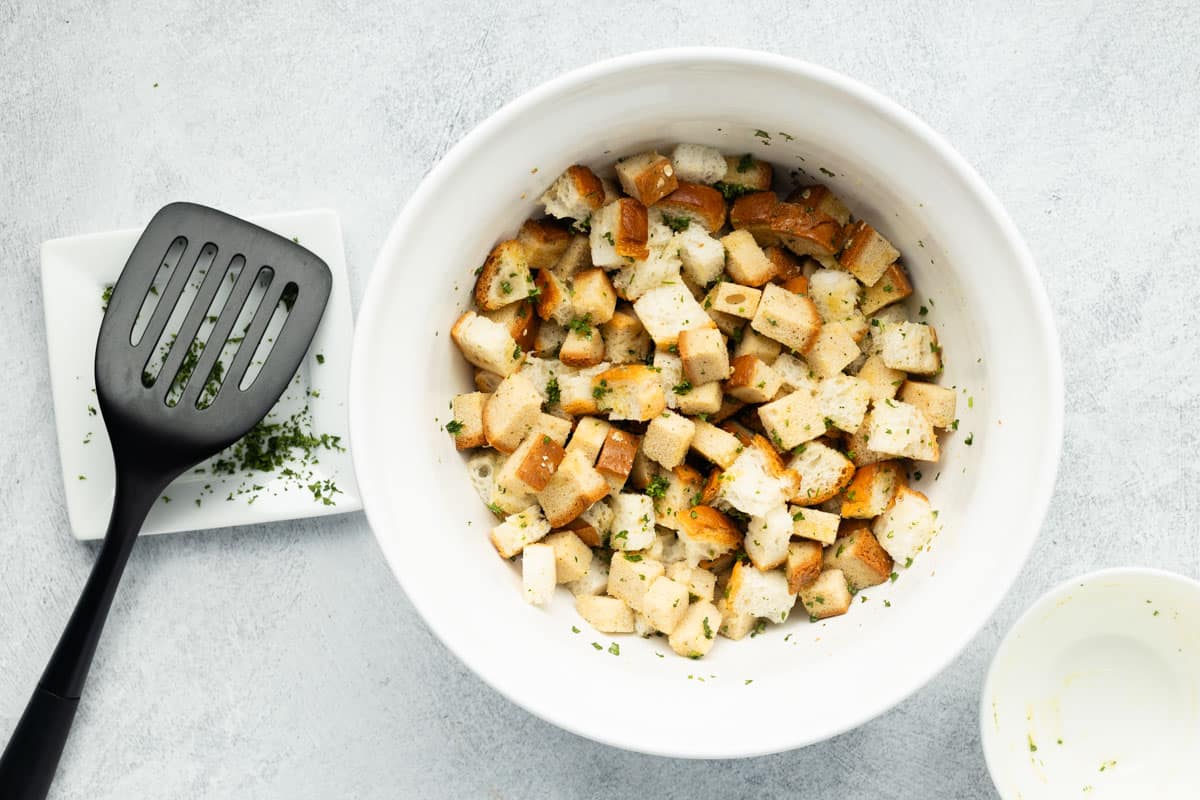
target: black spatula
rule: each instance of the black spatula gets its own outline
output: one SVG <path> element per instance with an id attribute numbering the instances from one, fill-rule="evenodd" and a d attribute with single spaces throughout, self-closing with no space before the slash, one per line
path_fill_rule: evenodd
<path id="1" fill-rule="evenodd" d="M 98 340 L 95 367 L 96 392 L 112 445 L 116 471 L 115 499 L 107 532 L 93 569 L 64 632 L 0 760 L 0 799 L 41 800 L 47 793 L 70 728 L 97 643 L 125 565 L 145 517 L 162 490 L 182 472 L 227 447 L 251 430 L 270 411 L 297 371 L 320 322 L 331 288 L 331 272 L 322 260 L 294 242 L 212 208 L 180 202 L 160 209 L 142 234 L 112 292 Z"/>

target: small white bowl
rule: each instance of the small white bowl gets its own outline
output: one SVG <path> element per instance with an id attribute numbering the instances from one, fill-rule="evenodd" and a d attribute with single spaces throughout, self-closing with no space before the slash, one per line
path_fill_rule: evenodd
<path id="1" fill-rule="evenodd" d="M 997 790 L 1007 800 L 1056 800 L 1078 797 L 1088 800 L 1196 798 L 1200 787 L 1200 581 L 1153 569 L 1124 568 L 1098 571 L 1063 583 L 1040 598 L 1015 624 L 997 651 L 987 678 L 981 702 L 981 735 L 986 760 Z"/>

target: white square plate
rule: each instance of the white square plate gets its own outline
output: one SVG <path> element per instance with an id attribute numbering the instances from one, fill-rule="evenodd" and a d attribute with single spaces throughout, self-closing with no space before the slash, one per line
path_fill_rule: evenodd
<path id="1" fill-rule="evenodd" d="M 142 231 L 136 229 L 51 240 L 41 245 L 42 283 L 53 400 L 68 513 L 73 536 L 84 540 L 104 537 L 114 492 L 114 470 L 110 446 L 94 392 L 94 365 L 96 341 L 103 315 L 102 295 L 106 286 L 114 284 Z M 287 465 L 304 476 L 303 480 L 286 479 L 279 473 L 241 471 L 234 475 L 214 475 L 207 462 L 177 478 L 168 488 L 148 516 L 141 533 L 152 534 L 214 528 L 348 512 L 362 508 L 348 451 L 321 448 L 309 462 Z M 333 210 L 315 210 L 251 218 L 255 224 L 297 241 L 323 259 L 331 269 L 333 281 L 329 302 L 308 354 L 295 379 L 267 419 L 284 420 L 309 405 L 310 434 L 338 436 L 343 447 L 348 444 L 346 394 L 352 334 L 352 318 L 340 224 Z M 309 485 L 337 487 L 328 504 Z"/>

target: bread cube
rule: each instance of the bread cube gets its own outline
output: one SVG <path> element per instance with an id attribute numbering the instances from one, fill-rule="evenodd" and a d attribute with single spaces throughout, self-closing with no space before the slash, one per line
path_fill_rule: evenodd
<path id="1" fill-rule="evenodd" d="M 834 218 L 843 226 L 850 222 L 850 210 L 825 185 L 815 184 L 797 188 L 786 197 L 787 202 L 795 203 L 801 206 Z"/>
<path id="2" fill-rule="evenodd" d="M 601 326 L 605 347 L 605 360 L 615 364 L 638 363 L 644 362 L 651 349 L 651 340 L 643 325 L 631 309 L 616 309 L 608 321 Z"/>
<path id="3" fill-rule="evenodd" d="M 753 355 L 744 355 L 735 359 L 732 366 L 732 373 L 725 387 L 726 391 L 739 400 L 746 403 L 764 403 L 776 396 L 780 392 L 782 381 L 772 368 Z"/>
<path id="4" fill-rule="evenodd" d="M 716 583 L 716 576 L 711 572 L 697 566 L 690 566 L 684 561 L 679 561 L 668 565 L 666 576 L 685 586 L 691 601 L 701 600 L 709 602 L 713 601 Z"/>
<path id="5" fill-rule="evenodd" d="M 766 440 L 756 436 L 750 445 L 746 446 L 721 477 L 718 499 L 751 516 L 763 516 L 784 503 L 800 486 L 800 475 L 786 469 Z"/>
<path id="6" fill-rule="evenodd" d="M 869 224 L 860 220 L 849 225 L 846 230 L 844 247 L 838 259 L 841 265 L 868 287 L 875 285 L 894 261 L 899 257 L 899 253 L 890 243 Z"/>
<path id="7" fill-rule="evenodd" d="M 565 170 L 554 182 L 540 198 L 548 214 L 557 218 L 585 221 L 605 203 L 605 190 L 601 181 L 589 168 L 579 165 L 573 165 Z"/>
<path id="8" fill-rule="evenodd" d="M 858 370 L 856 377 L 867 382 L 872 402 L 877 404 L 895 397 L 899 388 L 905 380 L 905 374 L 898 370 L 892 369 L 885 364 L 879 355 L 870 355 Z"/>
<path id="9" fill-rule="evenodd" d="M 473 488 L 484 504 L 489 504 L 495 488 L 496 473 L 504 462 L 505 456 L 495 451 L 487 449 L 476 451 L 469 456 L 466 462 L 467 472 Z"/>
<path id="10" fill-rule="evenodd" d="M 864 380 L 851 376 L 838 374 L 822 380 L 818 387 L 818 402 L 824 415 L 834 427 L 850 433 L 857 431 L 866 413 L 870 398 L 870 385 Z"/>
<path id="11" fill-rule="evenodd" d="M 656 530 L 653 543 L 643 551 L 644 555 L 659 561 L 669 568 L 669 564 L 682 562 L 685 557 L 685 549 L 674 532 Z"/>
<path id="12" fill-rule="evenodd" d="M 494 322 L 471 311 L 466 311 L 452 327 L 450 333 L 452 339 L 468 362 L 480 368 L 504 377 L 511 375 L 520 367 L 523 359 L 523 352 L 504 325 Z"/>
<path id="13" fill-rule="evenodd" d="M 596 267 L 578 272 L 574 276 L 572 286 L 574 293 L 571 299 L 575 315 L 589 319 L 592 324 L 600 325 L 609 321 L 615 312 L 617 296 L 605 271 Z"/>
<path id="14" fill-rule="evenodd" d="M 724 269 L 725 261 L 725 248 L 720 242 L 698 226 L 689 226 L 687 229 L 675 235 L 667 249 L 674 249 L 678 252 L 684 276 L 699 286 L 705 286 L 717 279 Z"/>
<path id="15" fill-rule="evenodd" d="M 578 580 L 585 576 L 592 560 L 593 554 L 589 546 L 572 531 L 564 530 L 551 533 L 543 539 L 542 543 L 551 547 L 554 552 L 556 568 L 556 583 L 570 583 Z"/>
<path id="16" fill-rule="evenodd" d="M 566 325 L 575 317 L 569 290 L 566 282 L 555 273 L 549 270 L 542 270 L 536 274 L 534 281 L 537 290 L 536 307 L 538 316 L 544 320 L 550 320 L 560 325 Z"/>
<path id="17" fill-rule="evenodd" d="M 624 192 L 648 207 L 676 190 L 679 185 L 671 160 L 653 151 L 630 156 L 617 161 L 616 168 L 617 177 Z"/>
<path id="18" fill-rule="evenodd" d="M 523 350 L 529 351 L 535 349 L 540 322 L 535 313 L 535 303 L 529 299 L 519 301 L 508 304 L 498 309 L 480 311 L 481 315 L 504 326 L 519 347 Z"/>
<path id="19" fill-rule="evenodd" d="M 604 540 L 611 532 L 611 527 L 614 516 L 609 498 L 605 498 L 595 502 L 584 511 L 578 518 L 567 526 L 572 530 L 591 547 L 598 547 L 602 545 Z"/>
<path id="20" fill-rule="evenodd" d="M 634 616 L 632 611 L 620 598 L 582 594 L 576 596 L 576 609 L 582 618 L 597 631 L 604 633 L 630 633 L 634 631 Z"/>
<path id="21" fill-rule="evenodd" d="M 676 146 L 672 152 L 670 158 L 675 169 L 677 179 L 681 182 L 687 182 L 703 184 L 713 184 L 721 180 L 726 171 L 725 157 L 715 148 L 699 144 L 681 143 Z"/>
<path id="22" fill-rule="evenodd" d="M 655 629 L 669 635 L 673 633 L 689 608 L 689 597 L 687 587 L 670 579 L 664 575 L 654 579 L 642 600 L 643 612 Z"/>
<path id="23" fill-rule="evenodd" d="M 687 182 L 681 182 L 676 190 L 655 203 L 650 209 L 651 214 L 657 214 L 663 222 L 675 232 L 683 231 L 694 224 L 711 233 L 717 231 L 724 225 L 726 212 L 724 199 L 720 192 L 708 186 Z"/>
<path id="24" fill-rule="evenodd" d="M 527 298 L 535 292 L 524 246 L 516 240 L 507 240 L 499 243 L 491 250 L 477 277 L 474 292 L 475 301 L 481 309 L 492 310 Z"/>
<path id="25" fill-rule="evenodd" d="M 696 385 L 727 379 L 730 373 L 730 366 L 727 347 L 724 339 L 719 330 L 712 328 L 698 328 L 679 332 L 678 347 L 684 373 L 690 383 Z"/>
<path id="26" fill-rule="evenodd" d="M 841 516 L 848 518 L 869 519 L 883 513 L 899 488 L 908 484 L 902 464 L 895 461 L 882 461 L 859 468 L 844 494 L 841 507 Z"/>
<path id="27" fill-rule="evenodd" d="M 791 512 L 793 523 L 792 535 L 817 541 L 823 544 L 830 544 L 836 541 L 840 519 L 838 515 L 809 507 L 792 507 Z"/>
<path id="28" fill-rule="evenodd" d="M 771 211 L 770 228 L 785 248 L 798 255 L 829 258 L 835 255 L 842 245 L 842 227 L 834 218 L 793 203 L 781 202 Z"/>
<path id="29" fill-rule="evenodd" d="M 655 536 L 655 514 L 652 499 L 646 495 L 623 493 L 612 496 L 611 503 L 614 514 L 610 539 L 610 545 L 614 550 L 633 551 L 645 549 L 653 543 Z"/>
<path id="30" fill-rule="evenodd" d="M 594 266 L 591 259 L 591 248 L 589 236 L 581 233 L 572 233 L 570 240 L 552 270 L 564 281 L 572 279 L 576 273 Z"/>
<path id="31" fill-rule="evenodd" d="M 715 326 L 701 306 L 682 283 L 663 285 L 648 291 L 634 302 L 635 311 L 656 345 L 662 349 L 677 344 L 679 334 L 685 330 Z"/>
<path id="32" fill-rule="evenodd" d="M 795 594 L 812 585 L 819 577 L 823 568 L 823 555 L 824 549 L 820 543 L 812 540 L 803 540 L 788 542 L 786 561 L 784 571 L 787 579 L 789 592 Z"/>
<path id="33" fill-rule="evenodd" d="M 770 189 L 773 173 L 772 164 L 759 160 L 748 153 L 742 156 L 725 156 L 726 170 L 719 183 L 729 195 L 744 194 L 751 192 L 764 191 Z"/>
<path id="34" fill-rule="evenodd" d="M 484 370 L 476 369 L 474 373 L 474 383 L 478 391 L 489 395 L 495 391 L 504 378 L 494 373 Z"/>
<path id="35" fill-rule="evenodd" d="M 496 476 L 497 484 L 508 491 L 519 494 L 525 494 L 542 490 L 556 471 L 564 456 L 564 451 L 561 445 L 545 431 L 541 430 L 540 423 L 520 444 L 501 468 Z"/>
<path id="36" fill-rule="evenodd" d="M 856 529 L 847 536 L 840 539 L 831 546 L 825 549 L 823 561 L 826 568 L 841 570 L 851 590 L 856 591 L 883 583 L 889 579 L 894 563 L 892 558 L 881 546 L 871 531 L 865 527 Z"/>
<path id="37" fill-rule="evenodd" d="M 680 386 L 677 391 L 672 392 L 676 395 L 676 406 L 680 413 L 687 415 L 698 415 L 705 414 L 714 416 L 718 414 L 722 407 L 722 390 L 720 381 L 715 381 L 693 386 L 684 391 L 684 386 Z"/>
<path id="38" fill-rule="evenodd" d="M 620 491 L 631 471 L 640 442 L 640 436 L 615 428 L 610 428 L 603 447 L 595 464 L 596 469 L 606 478 L 613 493 Z"/>
<path id="39" fill-rule="evenodd" d="M 879 543 L 897 563 L 904 563 L 917 555 L 927 544 L 936 531 L 937 512 L 933 510 L 926 496 L 921 492 L 900 486 L 889 506 L 873 523 L 872 530 Z"/>
<path id="40" fill-rule="evenodd" d="M 689 606 L 668 638 L 669 645 L 676 654 L 694 659 L 700 659 L 709 652 L 715 642 L 715 636 L 721 625 L 722 617 L 716 606 L 706 601 L 699 601 Z"/>
<path id="41" fill-rule="evenodd" d="M 779 237 L 770 227 L 772 213 L 780 201 L 773 191 L 762 191 L 741 196 L 735 200 L 730 210 L 730 225 L 736 230 L 743 230 L 749 233 L 759 245 L 765 247 L 779 245 Z"/>
<path id="42" fill-rule="evenodd" d="M 786 507 L 781 504 L 764 515 L 751 517 L 744 539 L 744 545 L 746 552 L 754 566 L 761 570 L 768 570 L 781 566 L 787 558 L 788 546 L 793 530 L 793 520 Z"/>
<path id="43" fill-rule="evenodd" d="M 855 474 L 853 462 L 839 451 L 819 441 L 811 441 L 799 447 L 787 466 L 801 476 L 800 490 L 790 498 L 793 503 L 802 506 L 810 506 L 822 503 L 837 495 L 851 481 Z"/>
<path id="44" fill-rule="evenodd" d="M 535 339 L 531 352 L 535 353 L 541 358 L 556 358 L 567 333 L 566 328 L 556 323 L 543 321 L 537 326 Z"/>
<path id="45" fill-rule="evenodd" d="M 862 296 L 861 309 L 864 314 L 872 314 L 892 304 L 909 297 L 914 290 L 903 268 L 897 263 L 893 263 L 884 272 L 878 281 L 872 286 L 866 288 Z"/>
<path id="46" fill-rule="evenodd" d="M 609 486 L 605 479 L 592 465 L 584 452 L 574 452 L 564 456 L 557 469 L 545 487 L 536 496 L 551 526 L 562 527 L 576 518 L 595 502 L 609 494 Z"/>
<path id="47" fill-rule="evenodd" d="M 643 607 L 642 601 L 651 584 L 665 573 L 665 567 L 661 562 L 645 557 L 641 554 L 625 552 L 614 552 L 610 564 L 608 591 L 609 595 L 622 600 L 632 609 L 640 613 Z"/>
<path id="48" fill-rule="evenodd" d="M 503 522 L 493 528 L 490 535 L 491 542 L 500 555 L 505 558 L 511 558 L 521 553 L 526 546 L 539 541 L 550 532 L 551 527 L 538 506 L 534 505 L 519 512 L 507 516 Z"/>
<path id="49" fill-rule="evenodd" d="M 559 358 L 563 364 L 571 367 L 580 368 L 595 366 L 603 362 L 606 350 L 605 343 L 599 329 L 589 326 L 578 325 L 569 329 L 559 351 Z"/>
<path id="50" fill-rule="evenodd" d="M 559 390 L 559 407 L 564 412 L 575 416 L 594 415 L 598 413 L 597 401 L 593 391 L 593 378 L 610 367 L 605 361 L 596 366 L 580 369 L 569 374 L 561 374 L 556 377 Z"/>
<path id="51" fill-rule="evenodd" d="M 723 468 L 730 468 L 743 449 L 735 436 L 703 420 L 697 420 L 694 424 L 694 432 L 690 447 L 700 455 Z"/>
<path id="52" fill-rule="evenodd" d="M 734 566 L 726 586 L 726 595 L 735 613 L 746 613 L 758 618 L 764 618 L 773 623 L 786 622 L 797 596 L 789 590 L 787 579 L 781 570 L 762 571 L 749 564 L 739 561 Z"/>
<path id="53" fill-rule="evenodd" d="M 566 584 L 566 588 L 577 598 L 584 596 L 592 596 L 605 595 L 607 588 L 609 569 L 608 559 L 599 558 L 594 553 L 587 570 L 583 576 L 576 580 Z"/>
<path id="54" fill-rule="evenodd" d="M 693 421 L 672 412 L 665 412 L 650 421 L 642 445 L 643 452 L 652 460 L 671 470 L 682 463 L 691 444 L 696 427 Z"/>
<path id="55" fill-rule="evenodd" d="M 872 426 L 873 412 L 869 410 L 861 425 L 857 431 L 849 436 L 846 445 L 846 454 L 852 460 L 856 467 L 861 467 L 871 464 L 892 459 L 892 455 L 872 450 L 868 445 L 868 439 Z"/>
<path id="56" fill-rule="evenodd" d="M 732 640 L 740 640 L 753 631 L 758 624 L 757 618 L 746 612 L 735 612 L 728 599 L 722 595 L 716 599 L 714 604 L 722 616 L 722 623 L 718 631 L 719 634 Z"/>
<path id="57" fill-rule="evenodd" d="M 527 219 L 520 227 L 516 239 L 524 248 L 529 269 L 541 270 L 553 268 L 566 250 L 572 238 L 572 234 L 563 226 L 544 219 Z"/>
<path id="58" fill-rule="evenodd" d="M 802 388 L 758 408 L 758 415 L 771 441 L 782 449 L 788 450 L 823 435 L 826 430 L 824 415 L 815 391 L 810 388 Z"/>
<path id="59" fill-rule="evenodd" d="M 840 270 L 819 269 L 808 279 L 809 293 L 824 323 L 838 322 L 844 325 L 856 341 L 860 341 L 867 335 L 868 325 L 866 318 L 859 308 L 860 283 L 848 273 Z"/>
<path id="60" fill-rule="evenodd" d="M 804 389 L 815 393 L 819 387 L 819 379 L 809 365 L 801 358 L 791 353 L 783 353 L 777 357 L 772 367 L 781 380 L 783 389 L 790 391 Z"/>
<path id="61" fill-rule="evenodd" d="M 751 319 L 755 314 L 762 292 L 752 288 L 729 282 L 719 282 L 713 286 L 706 296 L 704 307 L 708 309 L 730 315 L 745 320 Z"/>
<path id="62" fill-rule="evenodd" d="M 881 336 L 881 357 L 886 366 L 909 373 L 928 375 L 937 373 L 941 368 L 940 351 L 934 330 L 930 326 L 920 323 L 902 322 L 897 324 L 884 326 Z"/>
<path id="63" fill-rule="evenodd" d="M 542 396 L 527 377 L 519 373 L 507 376 L 488 399 L 482 410 L 482 426 L 486 440 L 493 447 L 505 453 L 511 453 L 534 428 L 541 416 Z"/>
<path id="64" fill-rule="evenodd" d="M 956 416 L 956 393 L 951 389 L 926 382 L 912 381 L 905 381 L 899 389 L 899 400 L 919 408 L 935 428 L 950 428 Z"/>
<path id="65" fill-rule="evenodd" d="M 800 591 L 801 603 L 814 621 L 844 614 L 848 611 L 853 599 L 843 572 L 837 569 L 829 569 L 822 572 L 815 582 Z"/>
<path id="66" fill-rule="evenodd" d="M 633 420 L 646 421 L 662 413 L 666 407 L 666 400 L 657 373 L 643 364 L 627 364 L 607 369 L 593 378 L 593 392 L 598 408 L 613 420 Z"/>
<path id="67" fill-rule="evenodd" d="M 868 431 L 867 446 L 872 450 L 891 455 L 925 461 L 937 461 L 939 457 L 939 444 L 932 425 L 927 417 L 916 407 L 900 401 L 888 400 L 872 409 L 871 425 Z"/>
<path id="68" fill-rule="evenodd" d="M 547 544 L 530 544 L 525 547 L 522 554 L 522 579 L 525 601 L 535 605 L 541 605 L 549 601 L 552 596 L 556 583 L 556 566 L 554 549 Z"/>
<path id="69" fill-rule="evenodd" d="M 727 254 L 725 269 L 734 282 L 750 287 L 761 286 L 769 282 L 775 276 L 775 266 L 767 257 L 750 232 L 746 230 L 736 230 L 719 239 Z"/>
<path id="70" fill-rule="evenodd" d="M 734 350 L 734 359 L 746 356 L 754 357 L 766 364 L 773 365 L 782 352 L 782 345 L 776 341 L 760 334 L 747 324 L 742 328 Z"/>
<path id="71" fill-rule="evenodd" d="M 826 378 L 838 374 L 859 356 L 861 352 L 851 333 L 843 323 L 830 323 L 823 325 L 809 348 L 805 353 L 806 362 L 818 376 Z"/>
<path id="72" fill-rule="evenodd" d="M 743 537 L 741 532 L 731 520 L 719 511 L 707 505 L 696 505 L 684 511 L 679 511 L 676 515 L 678 523 L 677 535 L 684 546 L 687 563 L 693 567 L 703 561 L 711 560 L 732 552 L 742 543 Z"/>
<path id="73" fill-rule="evenodd" d="M 483 446 L 486 442 L 482 421 L 482 410 L 490 395 L 482 392 L 455 395 L 451 403 L 452 421 L 446 424 L 446 429 L 453 436 L 456 449 L 463 450 Z"/>
<path id="74" fill-rule="evenodd" d="M 774 284 L 764 286 L 762 297 L 751 323 L 752 328 L 759 333 L 777 341 L 793 350 L 803 352 L 807 351 L 815 341 L 822 327 L 821 319 L 812 300 L 805 296 L 794 294 Z"/>
<path id="75" fill-rule="evenodd" d="M 612 427 L 607 421 L 594 417 L 586 416 L 578 420 L 565 450 L 567 454 L 579 451 L 585 455 L 589 464 L 594 464 L 601 450 Z"/>
<path id="76" fill-rule="evenodd" d="M 619 198 L 600 209 L 592 215 L 589 237 L 592 263 L 598 267 L 614 267 L 626 265 L 630 260 L 645 259 L 651 254 L 648 245 L 648 223 L 647 210 L 643 204 L 632 198 Z"/>
<path id="77" fill-rule="evenodd" d="M 658 375 L 660 384 L 663 389 L 668 408 L 674 409 L 678 407 L 678 399 L 690 391 L 690 384 L 685 385 L 681 360 L 679 356 L 665 350 L 660 349 L 655 351 L 651 367 Z M 682 390 L 677 393 L 676 388 Z"/>

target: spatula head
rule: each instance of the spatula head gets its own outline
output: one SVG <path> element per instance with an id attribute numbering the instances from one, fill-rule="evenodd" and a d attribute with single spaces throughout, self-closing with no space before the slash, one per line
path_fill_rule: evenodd
<path id="1" fill-rule="evenodd" d="M 296 242 L 219 211 L 195 204 L 175 203 L 162 208 L 146 227 L 113 289 L 97 342 L 95 373 L 97 393 L 118 465 L 136 463 L 148 470 L 176 474 L 235 442 L 257 424 L 279 399 L 300 366 L 321 319 L 331 288 L 331 271 L 322 260 Z"/>

